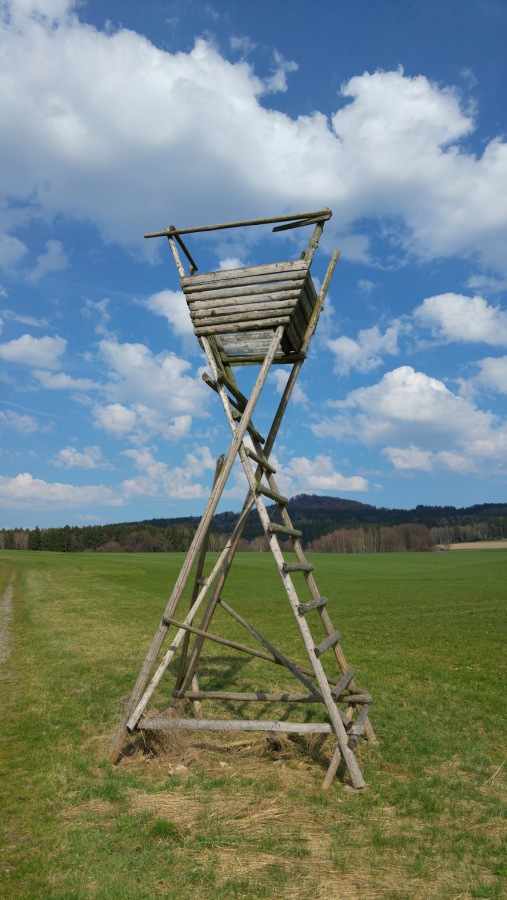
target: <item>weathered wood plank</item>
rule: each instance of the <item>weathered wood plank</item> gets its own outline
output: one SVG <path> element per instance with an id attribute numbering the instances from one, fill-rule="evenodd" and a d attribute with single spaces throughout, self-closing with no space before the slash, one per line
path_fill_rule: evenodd
<path id="1" fill-rule="evenodd" d="M 227 270 L 218 270 L 206 273 L 197 274 L 190 276 L 181 276 L 180 281 L 183 288 L 189 287 L 193 288 L 203 284 L 205 285 L 220 281 L 233 280 L 258 276 L 267 277 L 275 276 L 278 273 L 283 274 L 308 271 L 308 263 L 303 260 L 299 260 L 286 261 L 256 266 L 243 267 Z"/>
<path id="2" fill-rule="evenodd" d="M 255 720 L 225 720 L 195 719 L 151 717 L 143 717 L 139 723 L 139 727 L 144 731 L 183 730 L 238 731 L 250 731 L 292 733 L 310 734 L 317 733 L 330 734 L 333 730 L 330 724 L 324 723 L 301 723 L 281 721 Z"/>
<path id="3" fill-rule="evenodd" d="M 262 298 L 262 302 L 258 297 L 241 305 L 231 304 L 224 306 L 218 306 L 211 304 L 198 310 L 190 309 L 192 322 L 205 324 L 216 321 L 222 321 L 226 322 L 255 319 L 262 324 L 262 318 L 270 318 L 275 315 L 289 313 L 294 310 L 297 302 L 295 298 L 282 299 L 274 301 L 270 298 Z"/>
<path id="4" fill-rule="evenodd" d="M 196 335 L 201 336 L 234 333 L 245 331 L 255 331 L 259 324 L 255 319 L 251 321 L 235 322 L 228 323 L 216 322 L 206 325 L 194 323 L 194 331 Z M 280 326 L 286 326 L 290 320 L 290 315 L 281 315 L 263 320 L 261 324 L 263 329 L 268 325 L 274 329 Z"/>
<path id="5" fill-rule="evenodd" d="M 191 306 L 213 301 L 228 300 L 240 299 L 245 296 L 261 296 L 267 293 L 277 296 L 286 292 L 292 292 L 299 297 L 304 285 L 304 278 L 296 279 L 285 279 L 279 282 L 265 281 L 257 285 L 252 285 L 248 282 L 240 286 L 233 288 L 229 288 L 225 286 L 197 292 L 184 291 L 187 303 Z"/>

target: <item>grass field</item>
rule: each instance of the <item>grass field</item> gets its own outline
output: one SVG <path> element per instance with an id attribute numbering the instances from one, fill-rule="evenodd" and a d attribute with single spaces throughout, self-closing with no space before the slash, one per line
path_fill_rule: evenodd
<path id="1" fill-rule="evenodd" d="M 329 598 L 332 619 L 343 634 L 342 645 L 359 683 L 374 694 L 371 718 L 380 743 L 361 743 L 356 753 L 369 791 L 348 793 L 337 779 L 327 793 L 320 789 L 331 747 L 285 740 L 281 751 L 270 755 L 263 735 L 175 736 L 157 756 L 139 751 L 112 768 L 105 758 L 122 710 L 121 700 L 131 689 L 183 558 L 178 554 L 60 554 L 1 551 L 0 556 L 0 596 L 4 597 L 0 651 L 1 728 L 0 783 L 1 822 L 0 895 L 9 898 L 240 898 L 502 898 L 506 897 L 505 794 L 506 746 L 505 711 L 505 625 L 507 550 L 459 553 L 313 557 L 319 590 Z M 292 656 L 303 661 L 270 554 L 239 554 L 223 596 Z M 202 684 L 218 687 L 222 673 L 235 690 L 291 686 L 281 668 L 225 655 L 223 647 L 208 646 L 201 673 Z M 232 621 L 229 636 L 245 640 Z M 243 715 L 259 715 L 257 706 Z"/>

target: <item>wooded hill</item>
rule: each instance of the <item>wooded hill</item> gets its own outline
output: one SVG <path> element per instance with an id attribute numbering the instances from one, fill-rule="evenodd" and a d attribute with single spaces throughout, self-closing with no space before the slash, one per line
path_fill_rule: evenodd
<path id="1" fill-rule="evenodd" d="M 305 547 L 318 552 L 386 552 L 392 550 L 427 550 L 436 545 L 507 538 L 507 503 L 480 504 L 462 508 L 419 505 L 411 510 L 380 508 L 357 501 L 331 497 L 302 494 L 290 499 L 287 508 L 294 526 L 303 532 Z M 74 552 L 170 552 L 187 550 L 200 519 L 193 517 L 157 518 L 130 523 L 41 529 L 0 529 L 0 549 L 22 549 Z M 220 550 L 236 524 L 237 513 L 223 512 L 214 516 L 209 549 Z M 257 513 L 253 510 L 246 525 L 240 550 L 264 550 L 266 546 Z M 271 519 L 276 522 L 276 510 L 271 506 Z"/>
<path id="2" fill-rule="evenodd" d="M 419 505 L 413 509 L 392 509 L 365 504 L 358 501 L 326 496 L 300 494 L 290 499 L 287 508 L 294 526 L 303 532 L 304 540 L 308 544 L 340 528 L 352 529 L 359 527 L 390 527 L 408 524 L 424 525 L 431 530 L 436 543 L 456 543 L 478 540 L 493 540 L 507 537 L 507 503 L 479 504 L 468 507 L 458 508 L 450 506 L 429 506 Z M 232 530 L 238 513 L 224 512 L 214 516 L 212 528 L 213 532 L 229 534 Z M 194 528 L 199 524 L 199 517 L 146 520 L 145 524 L 161 527 L 169 525 L 188 525 Z M 262 535 L 262 528 L 255 509 L 250 515 L 243 534 L 245 540 L 251 540 Z M 275 522 L 274 506 L 268 507 L 271 517 Z"/>

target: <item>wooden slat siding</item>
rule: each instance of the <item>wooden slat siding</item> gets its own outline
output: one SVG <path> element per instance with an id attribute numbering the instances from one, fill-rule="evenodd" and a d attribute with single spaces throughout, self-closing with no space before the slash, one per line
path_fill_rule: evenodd
<path id="1" fill-rule="evenodd" d="M 246 331 L 255 331 L 259 324 L 254 320 L 249 321 L 227 323 L 217 322 L 205 325 L 193 323 L 195 334 L 204 336 L 209 335 L 235 333 Z M 271 325 L 274 330 L 279 326 L 286 326 L 290 321 L 290 314 L 277 316 L 267 319 L 263 319 L 262 326 Z"/>
<path id="2" fill-rule="evenodd" d="M 319 644 L 315 646 L 314 651 L 316 656 L 319 657 L 328 649 L 330 648 L 340 640 L 341 634 L 338 630 L 333 633 L 326 638 Z"/>
<path id="3" fill-rule="evenodd" d="M 299 296 L 304 286 L 304 278 L 297 279 L 289 279 L 275 283 L 265 280 L 261 285 L 252 285 L 248 282 L 238 288 L 225 288 L 196 292 L 184 291 L 188 306 L 201 305 L 207 303 L 223 301 L 228 302 L 241 301 L 244 296 L 265 296 L 267 289 L 274 299 L 288 292 L 292 292 L 295 296 Z"/>
<path id="4" fill-rule="evenodd" d="M 302 723 L 282 721 L 254 720 L 218 720 L 148 717 L 143 717 L 139 723 L 140 728 L 145 731 L 174 730 L 245 731 L 275 732 L 288 733 L 298 733 L 307 734 L 316 733 L 331 734 L 333 730 L 330 724 L 324 723 Z"/>
<path id="5" fill-rule="evenodd" d="M 210 303 L 198 309 L 190 308 L 190 317 L 195 325 L 201 323 L 208 319 L 212 322 L 240 322 L 244 319 L 253 319 L 256 315 L 259 322 L 258 331 L 262 330 L 263 325 L 262 319 L 283 315 L 291 315 L 297 306 L 297 297 L 286 297 L 282 300 L 274 302 L 268 298 L 261 297 L 246 301 L 239 306 L 235 303 L 224 306 L 218 306 L 214 303 Z"/>
<path id="6" fill-rule="evenodd" d="M 262 323 L 263 318 L 271 318 L 275 316 L 291 314 L 297 303 L 297 298 L 290 298 L 279 302 L 252 302 L 239 307 L 235 305 L 217 308 L 212 305 L 206 308 L 195 311 L 191 309 L 190 314 L 194 325 L 253 320 Z"/>
<path id="7" fill-rule="evenodd" d="M 299 615 L 304 615 L 308 612 L 312 610 L 324 607 L 327 603 L 327 597 L 321 597 L 314 600 L 299 605 L 298 610 Z"/>
<path id="8" fill-rule="evenodd" d="M 282 274 L 308 271 L 308 264 L 303 260 L 295 260 L 263 265 L 225 270 L 218 270 L 206 273 L 197 274 L 190 276 L 181 276 L 180 282 L 183 289 L 190 287 L 195 288 L 199 285 L 207 285 L 216 282 L 229 280 L 227 281 L 231 282 L 237 279 L 240 284 L 242 279 L 258 276 L 264 277 L 268 276 L 275 277 L 277 273 Z"/>
<path id="9" fill-rule="evenodd" d="M 345 673 L 340 680 L 337 685 L 333 688 L 331 692 L 332 696 L 336 699 L 348 686 L 354 677 L 355 673 L 355 669 L 351 666 Z"/>

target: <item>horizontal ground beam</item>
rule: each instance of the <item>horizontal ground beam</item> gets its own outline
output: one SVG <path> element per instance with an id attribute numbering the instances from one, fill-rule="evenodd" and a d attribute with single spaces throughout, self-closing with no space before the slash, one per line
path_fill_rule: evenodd
<path id="1" fill-rule="evenodd" d="M 330 724 L 324 723 L 305 723 L 257 720 L 219 720 L 149 717 L 143 717 L 138 724 L 141 729 L 147 731 L 182 730 L 238 731 L 282 732 L 289 733 L 319 733 L 330 734 L 334 732 Z"/>

